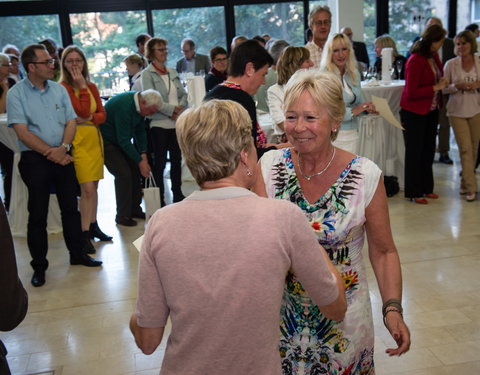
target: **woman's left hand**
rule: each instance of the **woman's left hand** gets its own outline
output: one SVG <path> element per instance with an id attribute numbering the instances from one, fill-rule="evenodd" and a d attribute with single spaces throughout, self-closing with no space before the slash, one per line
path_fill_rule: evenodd
<path id="1" fill-rule="evenodd" d="M 387 314 L 385 322 L 388 330 L 398 346 L 397 348 L 389 348 L 385 351 L 389 356 L 400 355 L 405 353 L 409 350 L 411 342 L 410 339 L 410 331 L 405 323 L 401 314 L 396 312 L 391 312 Z"/>
<path id="2" fill-rule="evenodd" d="M 362 104 L 362 107 L 365 109 L 363 110 L 369 112 L 367 113 L 378 114 L 378 112 L 376 110 L 376 108 L 373 102 L 366 102 Z"/>

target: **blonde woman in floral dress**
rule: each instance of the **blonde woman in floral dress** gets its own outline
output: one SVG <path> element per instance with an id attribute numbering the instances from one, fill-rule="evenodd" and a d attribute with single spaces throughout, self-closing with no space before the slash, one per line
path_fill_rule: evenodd
<path id="1" fill-rule="evenodd" d="M 281 331 L 280 350 L 283 374 L 314 375 L 321 374 L 374 375 L 374 339 L 372 315 L 362 250 L 366 233 L 368 240 L 370 261 L 376 275 L 384 305 L 383 311 L 386 326 L 397 343 L 397 348 L 387 349 L 388 355 L 399 355 L 408 351 L 410 343 L 409 331 L 403 320 L 401 303 L 402 282 L 399 258 L 391 235 L 385 191 L 380 169 L 371 161 L 335 147 L 331 143 L 337 134 L 345 112 L 341 83 L 332 73 L 298 71 L 288 82 L 285 93 L 285 130 L 289 141 L 293 147 L 267 152 L 259 162 L 261 172 L 254 190 L 260 195 L 287 200 L 300 207 L 311 224 L 320 244 L 324 247 L 344 279 L 348 306 L 346 317 L 341 323 L 326 318 L 307 294 L 292 272 L 287 275 L 281 314 Z"/>

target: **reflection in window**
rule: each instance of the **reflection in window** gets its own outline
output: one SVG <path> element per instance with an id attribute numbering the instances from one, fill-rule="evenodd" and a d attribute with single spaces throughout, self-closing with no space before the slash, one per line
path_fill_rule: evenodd
<path id="1" fill-rule="evenodd" d="M 309 11 L 310 11 L 316 6 L 328 6 L 328 0 L 318 0 L 316 1 L 309 1 Z"/>
<path id="2" fill-rule="evenodd" d="M 376 55 L 374 49 L 374 41 L 376 37 L 376 0 L 364 0 L 364 41 L 367 47 L 370 63 L 371 64 L 375 63 Z"/>
<path id="3" fill-rule="evenodd" d="M 405 55 L 411 46 L 414 38 L 422 33 L 425 27 L 426 18 L 433 16 L 441 19 L 445 28 L 447 25 L 447 4 L 448 0 L 424 0 L 412 2 L 407 13 L 405 11 L 405 3 L 402 1 L 389 1 L 389 24 L 390 34 L 396 42 L 399 53 Z"/>
<path id="4" fill-rule="evenodd" d="M 167 65 L 171 67 L 175 67 L 178 60 L 183 57 L 181 50 L 181 41 L 185 38 L 191 38 L 195 43 L 197 53 L 204 54 L 209 56 L 210 49 L 216 46 L 221 46 L 225 48 L 226 38 L 224 7 L 204 7 L 200 8 L 190 8 L 159 10 L 152 11 L 155 36 L 168 40 L 168 47 L 169 51 Z"/>
<path id="5" fill-rule="evenodd" d="M 93 13 L 71 14 L 70 19 L 72 30 L 73 42 L 84 50 L 88 61 L 92 81 L 96 84 L 103 95 L 109 95 L 129 89 L 128 79 L 123 60 L 129 54 L 136 51 L 135 39 L 138 34 L 147 32 L 146 17 L 145 12 L 128 11 L 124 12 Z"/>
<path id="6" fill-rule="evenodd" d="M 304 45 L 304 27 L 303 6 L 303 2 L 292 2 L 290 3 L 276 3 L 249 5 L 240 5 L 234 7 L 235 21 L 235 26 L 237 35 L 244 35 L 250 38 L 258 35 L 269 34 L 272 38 L 279 39 L 283 39 L 294 45 Z"/>
<path id="7" fill-rule="evenodd" d="M 0 17 L 0 48 L 7 44 L 7 43 L 16 45 L 20 51 L 28 45 L 38 42 L 47 38 L 50 38 L 56 41 L 58 45 L 62 45 L 61 40 L 58 16 L 56 15 L 39 15 L 37 16 L 22 16 Z"/>

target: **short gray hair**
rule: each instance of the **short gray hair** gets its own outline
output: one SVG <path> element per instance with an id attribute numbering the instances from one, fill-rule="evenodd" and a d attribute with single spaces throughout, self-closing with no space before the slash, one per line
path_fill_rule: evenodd
<path id="1" fill-rule="evenodd" d="M 331 22 L 332 16 L 332 14 L 330 8 L 327 6 L 315 6 L 310 12 L 308 18 L 308 24 L 310 29 L 312 29 L 313 23 L 313 19 L 317 13 L 325 12 L 329 14 L 329 18 Z"/>
<path id="2" fill-rule="evenodd" d="M 185 162 L 199 186 L 203 186 L 205 182 L 218 180 L 232 175 L 239 164 L 241 150 L 245 150 L 255 152 L 251 130 L 251 120 L 247 111 L 239 103 L 229 100 L 222 100 L 214 99 L 203 103 L 198 107 L 189 109 L 180 115 L 176 124 L 177 137 Z"/>
<path id="3" fill-rule="evenodd" d="M 280 56 L 284 49 L 290 45 L 287 41 L 283 40 L 275 40 L 274 42 L 269 45 L 267 49 L 274 61 L 273 65 L 276 65 Z"/>
<path id="4" fill-rule="evenodd" d="M 0 53 L 0 63 L 2 64 L 6 64 L 10 63 L 10 59 L 9 55 L 4 53 Z"/>
<path id="5" fill-rule="evenodd" d="M 144 101 L 146 106 L 150 107 L 151 106 L 155 106 L 159 109 L 161 107 L 163 103 L 161 95 L 159 92 L 153 89 L 148 89 L 141 92 L 140 93 L 140 98 Z"/>

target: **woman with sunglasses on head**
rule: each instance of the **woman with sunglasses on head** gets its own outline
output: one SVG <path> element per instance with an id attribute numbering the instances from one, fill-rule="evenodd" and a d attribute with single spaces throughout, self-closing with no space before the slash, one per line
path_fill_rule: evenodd
<path id="1" fill-rule="evenodd" d="M 66 88 L 77 116 L 77 127 L 75 137 L 72 143 L 72 152 L 77 179 L 80 185 L 81 194 L 80 199 L 80 209 L 82 228 L 85 241 L 85 250 L 91 254 L 96 251 L 89 239 L 97 238 L 101 241 L 109 241 L 113 239 L 101 231 L 97 222 L 98 186 L 99 180 L 103 179 L 103 169 L 104 163 L 102 138 L 99 127 L 106 119 L 106 115 L 97 87 L 90 80 L 88 65 L 83 51 L 74 44 L 66 48 L 62 55 L 60 77 L 59 82 Z"/>
<path id="2" fill-rule="evenodd" d="M 168 43 L 165 39 L 154 37 L 149 40 L 145 46 L 145 54 L 147 59 L 151 62 L 141 75 L 143 89 L 153 89 L 159 91 L 162 97 L 163 103 L 159 111 L 151 117 L 150 129 L 150 133 L 155 160 L 152 170 L 157 184 L 160 188 L 161 198 L 161 205 L 165 206 L 163 175 L 165 169 L 168 152 L 170 159 L 170 177 L 172 186 L 173 202 L 178 202 L 183 200 L 184 196 L 181 189 L 181 152 L 178 143 L 175 131 L 177 119 L 187 105 L 187 94 L 181 83 L 176 70 L 166 66 L 168 51 L 167 47 Z"/>

